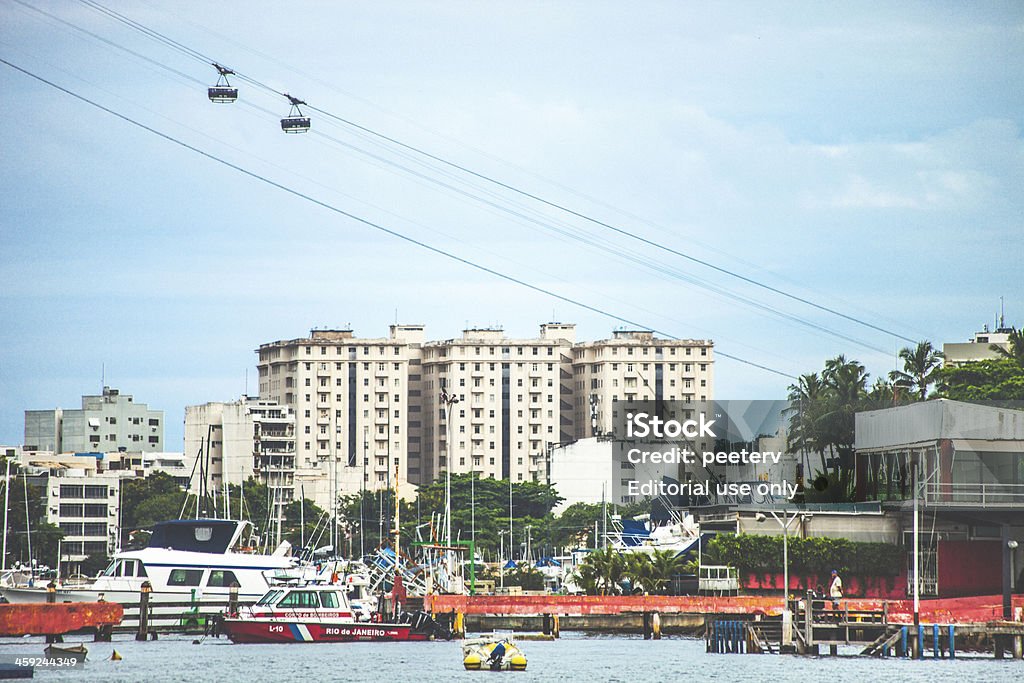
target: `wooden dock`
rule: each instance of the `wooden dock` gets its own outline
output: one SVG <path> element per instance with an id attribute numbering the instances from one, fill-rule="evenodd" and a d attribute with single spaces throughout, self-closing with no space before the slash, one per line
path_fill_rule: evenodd
<path id="1" fill-rule="evenodd" d="M 739 618 L 734 614 L 710 616 L 705 631 L 707 652 L 764 654 L 787 653 L 813 655 L 823 654 L 821 648 L 827 645 L 829 654 L 836 655 L 840 645 L 860 647 L 860 655 L 880 657 L 894 656 L 917 658 L 956 658 L 957 651 L 992 652 L 996 658 L 1003 658 L 1008 654 L 1017 659 L 1024 659 L 1024 623 L 1001 621 L 973 623 L 920 624 L 916 625 L 893 622 L 885 605 L 879 610 L 826 607 L 828 603 L 808 597 L 803 601 L 791 601 L 789 615 L 766 617 Z"/>

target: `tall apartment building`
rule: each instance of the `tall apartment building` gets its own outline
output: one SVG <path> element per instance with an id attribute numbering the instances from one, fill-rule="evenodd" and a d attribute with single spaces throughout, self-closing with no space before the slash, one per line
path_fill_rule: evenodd
<path id="1" fill-rule="evenodd" d="M 619 401 L 679 401 L 687 404 L 713 400 L 713 342 L 706 340 L 671 340 L 655 338 L 651 331 L 622 329 L 613 331 L 613 338 L 576 344 L 573 350 L 573 389 L 575 437 L 579 439 L 612 433 L 616 413 L 615 404 Z"/>
<path id="2" fill-rule="evenodd" d="M 163 451 L 164 411 L 150 410 L 146 404 L 135 403 L 131 395 L 123 394 L 116 389 L 104 387 L 101 395 L 82 396 L 82 409 L 25 410 L 25 450 L 48 451 L 57 453 L 72 452 L 106 452 L 119 450 L 157 452 Z"/>
<path id="3" fill-rule="evenodd" d="M 467 328 L 460 338 L 427 342 L 423 325 L 393 325 L 387 338 L 357 338 L 350 329 L 312 330 L 308 337 L 266 343 L 257 348 L 260 397 L 290 407 L 295 413 L 295 495 L 305 495 L 329 510 L 334 491 L 341 495 L 392 486 L 396 466 L 400 483 L 427 484 L 446 471 L 522 481 L 546 481 L 549 448 L 594 435 L 611 433 L 616 401 L 655 399 L 693 403 L 713 399 L 713 346 L 710 341 L 656 339 L 650 331 L 617 330 L 611 339 L 576 344 L 575 324 L 551 322 L 541 325 L 537 338 L 512 339 L 500 329 Z M 458 398 L 449 416 L 441 399 L 442 390 Z"/>
<path id="4" fill-rule="evenodd" d="M 534 339 L 508 339 L 501 329 L 466 329 L 461 338 L 423 344 L 423 388 L 422 399 L 425 428 L 423 439 L 423 460 L 427 468 L 425 480 L 429 481 L 447 469 L 456 473 L 476 472 L 479 476 L 519 481 L 543 479 L 543 459 L 550 445 L 572 439 L 572 346 L 575 339 L 574 324 L 548 323 L 541 326 L 539 337 Z M 441 403 L 441 390 L 459 398 L 448 416 Z"/>
<path id="5" fill-rule="evenodd" d="M 364 488 L 374 490 L 392 486 L 397 467 L 399 483 L 421 481 L 422 471 L 420 442 L 422 429 L 421 378 L 421 349 L 425 327 L 421 325 L 393 325 L 387 338 L 356 338 L 351 329 L 331 330 L 312 330 L 308 337 L 262 344 L 257 351 L 260 397 L 291 407 L 295 414 L 296 476 L 306 496 L 328 510 L 334 493 L 347 496 Z"/>
<path id="6" fill-rule="evenodd" d="M 275 509 L 273 520 L 281 516 L 283 507 L 296 498 L 295 414 L 291 407 L 278 404 L 274 401 L 245 397 L 235 402 L 211 402 L 206 404 L 185 407 L 185 453 L 193 458 L 202 457 L 209 467 L 207 482 L 209 489 L 218 492 L 225 483 L 239 485 L 252 475 L 269 487 Z M 193 479 L 191 492 L 199 491 L 198 476 Z"/>

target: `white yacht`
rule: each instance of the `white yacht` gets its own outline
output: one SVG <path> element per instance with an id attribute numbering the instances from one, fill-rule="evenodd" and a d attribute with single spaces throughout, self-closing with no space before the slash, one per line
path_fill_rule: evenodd
<path id="1" fill-rule="evenodd" d="M 56 601 L 95 601 L 101 598 L 110 602 L 138 603 L 143 582 L 148 581 L 152 588 L 151 602 L 184 602 L 193 598 L 198 602 L 227 600 L 231 585 L 238 583 L 240 602 L 254 602 L 268 591 L 268 575 L 295 568 L 297 560 L 287 556 L 291 547 L 284 542 L 272 555 L 257 554 L 249 544 L 252 529 L 249 522 L 217 519 L 163 521 L 155 525 L 147 548 L 117 553 L 108 568 L 88 586 L 57 586 Z M 32 587 L 0 587 L 0 594 L 11 602 L 46 602 L 47 588 L 38 583 Z"/>

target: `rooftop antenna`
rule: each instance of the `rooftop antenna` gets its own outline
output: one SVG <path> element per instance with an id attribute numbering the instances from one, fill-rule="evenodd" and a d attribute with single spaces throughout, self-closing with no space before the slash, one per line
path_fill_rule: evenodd
<path id="1" fill-rule="evenodd" d="M 248 369 L 246 366 L 245 371 L 245 375 L 244 392 L 243 396 L 247 398 L 248 396 Z"/>
<path id="2" fill-rule="evenodd" d="M 1004 297 L 1000 295 L 1000 305 L 999 324 L 998 326 L 1000 330 L 1005 327 L 1004 314 Z"/>

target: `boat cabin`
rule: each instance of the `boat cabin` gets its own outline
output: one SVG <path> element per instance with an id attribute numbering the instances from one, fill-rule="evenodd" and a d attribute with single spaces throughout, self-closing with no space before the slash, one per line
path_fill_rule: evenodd
<path id="1" fill-rule="evenodd" d="M 261 597 L 251 608 L 254 616 L 286 619 L 301 616 L 333 617 L 351 619 L 352 613 L 343 587 L 332 585 L 309 585 L 300 587 L 287 587 L 273 588 Z"/>
<path id="2" fill-rule="evenodd" d="M 235 520 L 209 519 L 175 520 L 157 523 L 154 527 L 147 547 L 168 549 L 184 551 L 222 554 L 228 552 L 251 552 L 252 525 L 248 522 Z"/>

